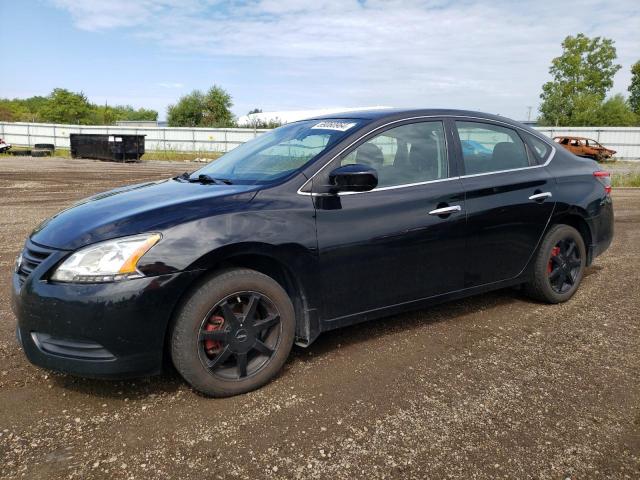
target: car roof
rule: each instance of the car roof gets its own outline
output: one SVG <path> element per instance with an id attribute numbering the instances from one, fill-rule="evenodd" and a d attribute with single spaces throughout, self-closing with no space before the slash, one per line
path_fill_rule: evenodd
<path id="1" fill-rule="evenodd" d="M 527 132 L 546 142 L 551 142 L 551 139 L 545 136 L 539 132 L 526 125 L 503 116 L 495 115 L 477 111 L 453 109 L 408 109 L 378 108 L 376 109 L 333 113 L 309 118 L 309 120 L 344 119 L 357 119 L 370 120 L 371 122 L 382 123 L 429 116 L 439 117 L 449 117 L 453 116 L 466 117 L 483 120 L 490 120 L 503 123 Z"/>
<path id="2" fill-rule="evenodd" d="M 422 116 L 467 116 L 512 123 L 518 123 L 508 118 L 496 115 L 475 111 L 451 109 L 405 109 L 383 108 L 374 109 L 333 113 L 309 118 L 313 120 L 330 119 L 366 119 L 371 120 L 408 118 Z"/>

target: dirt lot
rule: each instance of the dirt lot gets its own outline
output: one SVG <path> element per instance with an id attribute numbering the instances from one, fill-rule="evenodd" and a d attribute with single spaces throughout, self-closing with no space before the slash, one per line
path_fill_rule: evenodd
<path id="1" fill-rule="evenodd" d="M 15 319 L 9 308 L 10 278 L 13 262 L 27 234 L 41 220 L 82 197 L 123 184 L 173 175 L 196 167 L 190 164 L 149 162 L 138 166 L 63 159 L 0 158 L 0 347 L 0 478 L 332 478 L 640 478 L 640 190 L 615 190 L 616 237 L 611 249 L 589 268 L 581 288 L 572 301 L 558 306 L 537 305 L 510 289 L 323 335 L 310 349 L 296 349 L 281 376 L 260 391 L 230 399 L 212 400 L 194 394 L 174 373 L 144 380 L 115 382 L 80 379 L 36 369 L 26 361 L 14 340 Z"/>

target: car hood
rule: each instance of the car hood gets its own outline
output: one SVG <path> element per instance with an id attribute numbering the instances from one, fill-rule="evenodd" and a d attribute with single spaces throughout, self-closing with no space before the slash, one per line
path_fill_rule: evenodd
<path id="1" fill-rule="evenodd" d="M 31 240 L 41 245 L 64 250 L 73 250 L 88 244 L 123 236 L 153 231 L 161 231 L 178 224 L 212 215 L 250 201 L 260 187 L 253 185 L 224 185 L 191 183 L 174 180 L 164 180 L 127 186 L 98 194 L 83 200 L 53 216 L 42 223 L 32 232 Z"/>

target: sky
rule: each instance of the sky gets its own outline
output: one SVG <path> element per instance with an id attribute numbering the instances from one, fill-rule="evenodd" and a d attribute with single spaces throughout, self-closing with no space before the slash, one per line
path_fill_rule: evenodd
<path id="1" fill-rule="evenodd" d="M 548 71 L 551 60 L 560 54 L 562 39 L 577 32 L 614 39 L 621 67 L 611 93 L 627 93 L 631 65 L 640 59 L 640 6 L 637 0 L 598 1 L 452 0 L 261 0 L 239 1 L 199 0 L 0 0 L 0 97 L 10 98 L 46 95 L 56 86 L 85 93 L 93 103 L 128 104 L 157 110 L 164 120 L 167 106 L 194 89 L 205 90 L 215 83 L 233 95 L 233 111 L 238 117 L 257 107 L 265 111 L 384 105 L 405 108 L 461 108 L 499 114 L 526 121 L 529 106 L 535 119 L 542 84 L 550 79 Z"/>

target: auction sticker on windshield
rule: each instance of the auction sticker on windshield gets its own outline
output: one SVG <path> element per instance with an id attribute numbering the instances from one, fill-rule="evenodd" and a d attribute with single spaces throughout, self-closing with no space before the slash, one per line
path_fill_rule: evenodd
<path id="1" fill-rule="evenodd" d="M 310 128 L 313 129 L 321 129 L 341 131 L 345 131 L 351 128 L 357 124 L 354 122 L 327 121 L 322 121 Z"/>

